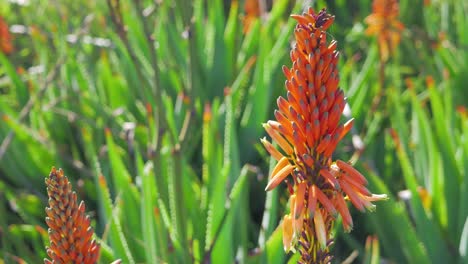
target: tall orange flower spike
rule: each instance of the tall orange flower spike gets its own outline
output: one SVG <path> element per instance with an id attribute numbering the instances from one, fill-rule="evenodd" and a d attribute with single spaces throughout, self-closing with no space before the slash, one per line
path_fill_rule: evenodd
<path id="1" fill-rule="evenodd" d="M 282 67 L 287 80 L 285 84 L 287 92 L 286 98 L 280 96 L 277 101 L 278 108 L 275 112 L 276 121 L 269 120 L 263 127 L 280 148 L 278 150 L 264 138 L 262 142 L 267 150 L 278 162 L 274 169 L 265 190 L 270 191 L 284 181 L 288 183 L 290 194 L 290 214 L 285 216 L 282 223 L 283 233 L 283 242 L 285 251 L 299 249 L 302 257 L 300 263 L 329 263 L 331 256 L 328 249 L 331 242 L 331 229 L 337 217 L 341 214 L 344 230 L 351 231 L 353 224 L 346 202 L 348 200 L 361 211 L 374 208 L 373 201 L 385 199 L 386 195 L 374 195 L 366 188 L 367 180 L 349 164 L 339 160 L 332 162 L 332 154 L 340 140 L 347 134 L 352 126 L 353 120 L 340 124 L 340 118 L 345 105 L 344 92 L 338 87 L 339 77 L 337 66 L 339 55 L 336 41 L 328 42 L 326 30 L 333 23 L 334 17 L 326 13 L 325 8 L 316 14 L 312 8 L 305 14 L 291 16 L 299 22 L 294 31 L 296 43 L 291 52 L 292 68 Z"/>
<path id="2" fill-rule="evenodd" d="M 12 38 L 9 32 L 9 29 L 7 23 L 2 19 L 4 18 L 0 17 L 0 51 L 1 51 L 6 54 L 10 54 L 13 51 Z"/>
<path id="3" fill-rule="evenodd" d="M 56 264 L 63 263 L 77 263 L 92 264 L 96 263 L 100 252 L 100 247 L 92 237 L 94 232 L 91 226 L 89 217 L 85 215 L 85 205 L 83 201 L 78 205 L 76 193 L 72 189 L 71 184 L 61 169 L 57 171 L 54 167 L 52 169 L 49 176 L 45 181 L 49 198 L 49 206 L 46 210 L 46 222 L 49 227 L 50 248 L 47 248 L 47 253 L 51 260 L 45 259 L 43 262 L 47 264 L 52 263 Z"/>
<path id="4" fill-rule="evenodd" d="M 404 25 L 398 20 L 399 12 L 398 0 L 374 0 L 372 6 L 373 12 L 364 21 L 369 25 L 365 34 L 377 36 L 379 48 L 379 52 L 381 61 L 385 62 L 396 48 L 400 41 L 401 37 L 401 32 L 404 28 Z"/>

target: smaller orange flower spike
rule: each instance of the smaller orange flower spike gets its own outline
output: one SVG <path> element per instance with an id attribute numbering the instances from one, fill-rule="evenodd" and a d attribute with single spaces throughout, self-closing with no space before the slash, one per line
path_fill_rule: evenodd
<path id="1" fill-rule="evenodd" d="M 245 16 L 244 16 L 242 21 L 243 25 L 243 30 L 244 34 L 248 33 L 250 30 L 254 22 L 260 17 L 261 11 L 260 7 L 259 0 L 246 0 L 244 6 Z M 238 5 L 238 1 L 232 1 L 232 5 Z"/>
<path id="2" fill-rule="evenodd" d="M 291 196 L 289 201 L 290 213 L 283 218 L 282 226 L 284 247 L 286 251 L 299 249 L 301 256 L 299 263 L 329 263 L 331 256 L 328 249 L 332 238 L 332 227 L 337 217 L 341 215 L 344 229 L 349 232 L 352 228 L 353 222 L 345 200 L 349 200 L 359 211 L 373 210 L 375 206 L 371 202 L 385 199 L 386 195 L 374 195 L 365 187 L 368 183 L 364 176 L 347 163 L 339 160 L 332 162 L 332 155 L 341 139 L 349 132 L 353 124 L 353 119 L 340 125 L 340 118 L 345 106 L 344 92 L 338 86 L 339 82 L 337 41 L 328 42 L 325 30 L 333 24 L 334 17 L 326 13 L 325 8 L 316 14 L 312 8 L 307 13 L 292 16 L 298 23 L 294 31 L 296 43 L 291 52 L 292 68 L 283 66 L 283 72 L 286 78 L 285 86 L 287 91 L 285 97 L 279 97 L 277 101 L 278 109 L 274 113 L 276 120 L 271 120 L 263 125 L 266 131 L 279 148 L 277 149 L 265 139 L 260 140 L 272 157 L 278 161 L 272 172 L 265 190 L 269 191 L 275 188 L 289 177 L 293 181 L 286 181 Z"/>
<path id="3" fill-rule="evenodd" d="M 46 210 L 46 222 L 49 227 L 50 248 L 47 248 L 47 253 L 52 260 L 44 259 L 45 264 L 53 263 L 77 263 L 92 264 L 96 263 L 100 252 L 100 247 L 92 237 L 94 233 L 90 223 L 89 217 L 85 215 L 85 205 L 83 201 L 78 205 L 76 193 L 72 191 L 72 187 L 70 182 L 61 169 L 57 171 L 55 168 L 52 168 L 50 175 L 45 181 L 49 198 L 49 206 Z"/>
<path id="4" fill-rule="evenodd" d="M 2 19 L 4 18 L 0 17 L 0 49 L 3 53 L 8 54 L 9 54 L 13 51 L 12 38 L 9 32 L 9 29 L 7 23 Z"/>
<path id="5" fill-rule="evenodd" d="M 373 12 L 369 16 L 365 18 L 365 22 L 369 25 L 365 34 L 377 36 L 381 61 L 385 62 L 396 48 L 400 41 L 401 37 L 401 32 L 404 28 L 404 25 L 398 20 L 399 12 L 398 0 L 374 0 L 372 6 Z"/>

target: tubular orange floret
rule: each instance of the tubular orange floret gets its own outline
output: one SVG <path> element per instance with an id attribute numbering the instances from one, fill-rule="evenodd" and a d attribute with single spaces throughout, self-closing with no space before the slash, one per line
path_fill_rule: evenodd
<path id="1" fill-rule="evenodd" d="M 282 225 L 283 237 L 283 243 L 285 252 L 289 252 L 292 246 L 293 234 L 293 230 L 292 219 L 290 215 L 285 215 L 283 219 Z"/>
<path id="2" fill-rule="evenodd" d="M 337 209 L 343 220 L 343 226 L 346 232 L 350 232 L 352 230 L 353 226 L 353 222 L 350 214 L 343 196 L 341 195 L 343 194 L 337 194 L 335 197 L 335 203 L 337 207 Z"/>
<path id="3" fill-rule="evenodd" d="M 337 179 L 327 170 L 325 169 L 321 169 L 320 172 L 321 175 L 331 184 L 333 188 L 339 190 L 340 188 L 340 186 Z"/>
<path id="4" fill-rule="evenodd" d="M 362 184 L 361 184 L 351 177 L 344 176 L 339 179 L 342 181 L 344 181 L 357 191 L 362 194 L 367 196 L 371 195 L 371 192 Z"/>
<path id="5" fill-rule="evenodd" d="M 338 160 L 337 159 L 336 164 L 339 168 L 345 172 L 346 172 L 347 176 L 351 177 L 359 183 L 367 186 L 368 182 L 364 176 L 355 169 L 349 164 L 340 160 Z"/>
<path id="6" fill-rule="evenodd" d="M 315 215 L 314 220 L 315 231 L 317 238 L 317 239 L 322 250 L 326 248 L 326 233 L 325 226 L 322 214 L 320 211 Z"/>
<path id="7" fill-rule="evenodd" d="M 317 198 L 320 203 L 326 210 L 328 212 L 335 217 L 336 217 L 337 212 L 330 199 L 318 188 L 314 185 L 313 187 L 315 187 L 315 191 Z"/>
<path id="8" fill-rule="evenodd" d="M 269 124 L 263 124 L 263 126 L 267 132 L 278 144 L 286 153 L 286 154 L 290 155 L 293 153 L 293 149 L 289 143 L 285 140 L 283 136 L 282 136 L 274 130 L 272 128 Z"/>
<path id="9" fill-rule="evenodd" d="M 316 210 L 317 198 L 316 192 L 313 184 L 310 189 L 309 187 L 308 202 L 309 217 L 311 220 L 314 216 Z"/>
<path id="10" fill-rule="evenodd" d="M 262 137 L 261 142 L 264 146 L 266 150 L 270 153 L 270 155 L 278 161 L 284 156 L 268 141 L 264 138 L 263 139 Z"/>
<path id="11" fill-rule="evenodd" d="M 290 165 L 289 160 L 288 158 L 283 156 L 284 157 L 281 157 L 277 164 L 274 168 L 270 176 L 270 179 L 275 175 L 282 169 L 286 166 L 289 165 Z"/>
<path id="12" fill-rule="evenodd" d="M 341 181 L 341 186 L 344 191 L 352 203 L 359 211 L 364 212 L 365 210 L 364 205 L 362 201 L 358 195 L 355 191 L 355 190 L 350 187 L 345 181 Z"/>
<path id="13" fill-rule="evenodd" d="M 297 195 L 297 197 L 294 212 L 295 216 L 294 214 L 295 219 L 299 219 L 302 214 L 302 213 L 304 206 L 304 200 L 307 183 L 306 182 L 302 182 L 298 184 L 296 195 Z"/>
<path id="14" fill-rule="evenodd" d="M 354 123 L 354 119 L 353 118 L 349 120 L 343 125 L 343 129 L 340 134 L 339 140 L 341 140 L 351 129 Z"/>
<path id="15" fill-rule="evenodd" d="M 267 186 L 266 185 L 265 191 L 269 191 L 273 189 L 281 182 L 292 172 L 294 168 L 292 165 L 288 164 L 283 168 L 275 175 L 272 176 L 270 181 Z"/>

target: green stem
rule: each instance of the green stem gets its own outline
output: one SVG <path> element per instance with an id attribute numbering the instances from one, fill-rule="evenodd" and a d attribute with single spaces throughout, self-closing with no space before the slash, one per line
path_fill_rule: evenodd
<path id="1" fill-rule="evenodd" d="M 190 263 L 189 247 L 187 241 L 186 220 L 184 200 L 183 179 L 184 175 L 182 169 L 183 164 L 182 157 L 182 153 L 179 145 L 177 145 L 173 152 L 174 164 L 174 173 L 171 175 L 169 175 L 170 200 L 170 204 L 172 213 L 172 220 L 176 226 L 176 235 L 181 245 L 184 250 L 182 256 L 182 263 Z"/>

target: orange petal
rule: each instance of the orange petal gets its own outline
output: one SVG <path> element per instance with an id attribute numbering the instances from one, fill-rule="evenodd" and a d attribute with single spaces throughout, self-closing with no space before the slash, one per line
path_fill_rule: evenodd
<path id="1" fill-rule="evenodd" d="M 320 120 L 320 135 L 322 135 L 326 134 L 327 130 L 329 126 L 329 114 L 328 112 L 324 112 L 321 117 Z M 319 110 L 321 113 L 323 112 Z"/>
<path id="2" fill-rule="evenodd" d="M 270 176 L 270 179 L 275 175 L 282 169 L 287 165 L 290 164 L 288 158 L 287 158 L 283 156 L 276 165 L 273 170 Z"/>
<path id="3" fill-rule="evenodd" d="M 270 155 L 278 161 L 284 156 L 268 141 L 264 138 L 262 138 L 261 141 L 265 148 L 270 154 Z"/>
<path id="4" fill-rule="evenodd" d="M 289 119 L 293 118 L 291 117 L 289 113 L 289 106 L 290 106 L 288 101 L 281 96 L 279 96 L 277 100 L 277 104 L 280 111 Z M 290 82 L 287 82 L 287 84 L 290 84 Z"/>
<path id="5" fill-rule="evenodd" d="M 365 210 L 362 200 L 356 191 L 352 188 L 349 185 L 346 181 L 340 181 L 342 189 L 347 195 L 352 203 L 359 211 L 364 212 Z"/>
<path id="6" fill-rule="evenodd" d="M 287 66 L 283 65 L 282 68 L 284 74 L 287 79 L 290 80 L 292 75 L 290 71 Z"/>
<path id="7" fill-rule="evenodd" d="M 305 147 L 305 143 L 302 139 L 301 141 L 301 137 L 298 132 L 299 131 L 293 131 L 293 138 L 294 146 L 296 150 L 296 154 L 297 153 L 300 155 L 308 153 L 308 150 L 306 146 Z"/>
<path id="8" fill-rule="evenodd" d="M 303 182 L 299 183 L 297 189 L 296 195 L 296 200 L 294 212 L 295 219 L 298 219 L 302 214 L 304 206 L 305 194 L 305 192 L 307 184 L 304 180 Z"/>
<path id="9" fill-rule="evenodd" d="M 313 146 L 315 142 L 314 139 L 313 134 L 312 130 L 313 131 L 311 123 L 308 122 L 306 125 L 306 133 L 307 143 L 309 147 L 311 147 Z"/>
<path id="10" fill-rule="evenodd" d="M 358 182 L 353 178 L 352 177 L 348 177 L 348 175 L 344 175 L 340 178 L 343 180 L 347 182 L 353 188 L 358 192 L 366 196 L 370 196 L 371 194 L 371 192 L 362 184 Z"/>
<path id="11" fill-rule="evenodd" d="M 325 169 L 321 169 L 320 172 L 320 173 L 335 189 L 339 190 L 340 188 L 338 181 L 329 171 Z"/>
<path id="12" fill-rule="evenodd" d="M 344 124 L 343 129 L 340 135 L 339 140 L 340 140 L 350 131 L 352 127 L 354 122 L 354 118 L 353 118 L 349 120 Z"/>
<path id="13" fill-rule="evenodd" d="M 299 237 L 302 232 L 302 230 L 304 222 L 304 214 L 300 214 L 300 217 L 297 219 L 293 219 L 294 233 L 295 237 Z"/>
<path id="14" fill-rule="evenodd" d="M 271 179 L 267 185 L 265 189 L 265 191 L 269 191 L 273 189 L 280 183 L 293 171 L 294 168 L 295 167 L 289 164 L 284 167 L 276 174 L 271 177 Z"/>
<path id="15" fill-rule="evenodd" d="M 316 149 L 317 153 L 321 153 L 325 151 L 328 147 L 330 143 L 331 139 L 331 138 L 330 134 L 326 134 L 322 139 Z"/>
<path id="16" fill-rule="evenodd" d="M 339 136 L 338 134 L 334 134 L 332 137 L 331 141 L 328 145 L 323 155 L 326 157 L 330 157 L 335 149 L 337 145 L 339 142 Z"/>
<path id="17" fill-rule="evenodd" d="M 337 160 L 336 163 L 337 166 L 345 172 L 351 177 L 359 183 L 367 186 L 368 182 L 362 174 L 360 173 L 349 164 L 340 160 Z"/>
<path id="18" fill-rule="evenodd" d="M 291 15 L 291 19 L 292 18 L 298 21 L 299 24 L 307 25 L 308 24 L 308 20 L 303 16 L 299 15 L 292 14 L 294 15 Z"/>
<path id="19" fill-rule="evenodd" d="M 281 112 L 275 109 L 274 114 L 278 122 L 283 126 L 284 126 L 286 130 L 290 130 L 292 131 L 291 123 L 290 122 L 285 115 Z"/>
<path id="20" fill-rule="evenodd" d="M 314 168 L 314 161 L 310 155 L 308 154 L 303 154 L 302 156 L 303 160 L 307 165 L 308 166 L 312 168 Z"/>
<path id="21" fill-rule="evenodd" d="M 268 134 L 270 135 L 272 139 L 276 141 L 279 146 L 286 152 L 286 154 L 290 155 L 293 153 L 293 149 L 290 145 L 284 138 L 283 136 L 282 136 L 277 132 L 268 124 L 263 124 L 263 126 Z"/>
<path id="22" fill-rule="evenodd" d="M 312 219 L 314 218 L 314 216 L 316 209 L 317 198 L 314 186 L 316 185 L 313 185 L 310 189 L 309 187 L 308 206 L 309 214 L 309 218 Z"/>
<path id="23" fill-rule="evenodd" d="M 313 188 L 315 187 L 315 189 L 316 195 L 318 200 L 327 211 L 334 217 L 336 217 L 337 213 L 337 212 L 335 208 L 330 200 L 319 188 L 314 185 Z"/>
<path id="24" fill-rule="evenodd" d="M 335 196 L 335 202 L 337 209 L 343 220 L 343 226 L 346 232 L 350 232 L 353 226 L 353 222 L 347 206 L 345 201 L 342 195 L 340 194 L 339 194 Z"/>

